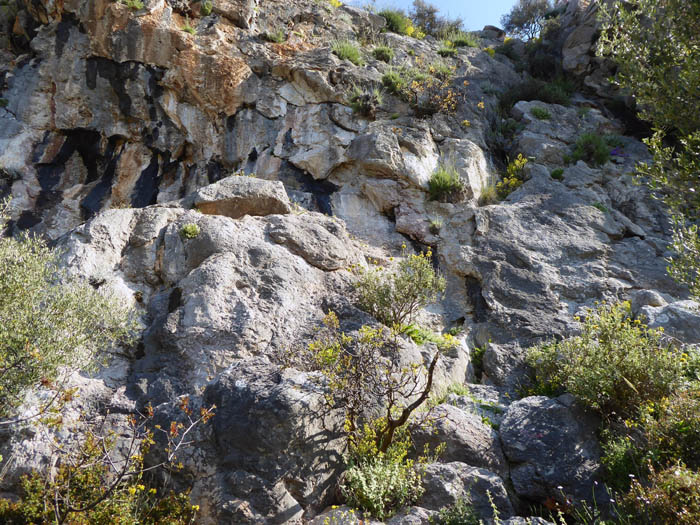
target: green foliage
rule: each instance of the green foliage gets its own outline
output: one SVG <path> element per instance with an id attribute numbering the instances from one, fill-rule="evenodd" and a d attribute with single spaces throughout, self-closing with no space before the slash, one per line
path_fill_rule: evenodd
<path id="1" fill-rule="evenodd" d="M 107 492 L 112 483 L 117 466 L 104 460 L 103 445 L 113 449 L 116 440 L 102 441 L 89 434 L 79 450 L 59 463 L 55 472 L 51 477 L 34 473 L 22 479 L 22 499 L 17 502 L 0 499 L 0 521 L 12 525 L 66 523 L 72 525 L 182 525 L 194 523 L 197 506 L 190 505 L 188 493 L 158 495 L 156 488 L 149 488 L 142 479 L 143 471 L 142 455 L 137 455 L 135 459 L 129 459 L 129 469 L 134 475 L 124 477 Z"/>
<path id="2" fill-rule="evenodd" d="M 516 158 L 509 162 L 506 170 L 506 174 L 501 181 L 496 184 L 496 191 L 501 199 L 505 198 L 524 183 L 524 169 L 528 162 L 528 159 L 522 156 L 522 154 L 518 154 Z"/>
<path id="3" fill-rule="evenodd" d="M 515 49 L 515 41 L 511 39 L 506 41 L 502 45 L 495 47 L 495 52 L 503 55 L 516 62 L 520 62 L 521 58 L 517 53 Z"/>
<path id="4" fill-rule="evenodd" d="M 643 407 L 641 418 L 651 458 L 656 464 L 667 466 L 676 461 L 680 461 L 688 467 L 696 470 L 700 468 L 700 449 L 698 445 L 700 441 L 700 389 L 696 388 L 689 390 L 682 390 L 669 397 Z"/>
<path id="5" fill-rule="evenodd" d="M 531 110 L 532 115 L 536 118 L 540 120 L 547 120 L 551 119 L 551 115 L 547 109 L 538 107 L 533 107 Z"/>
<path id="6" fill-rule="evenodd" d="M 466 185 L 453 165 L 440 164 L 429 180 L 428 187 L 430 200 L 436 200 L 442 202 L 460 202 L 466 197 Z"/>
<path id="7" fill-rule="evenodd" d="M 452 114 L 457 110 L 458 102 L 464 98 L 464 90 L 459 87 L 451 86 L 450 81 L 454 74 L 454 68 L 441 62 L 434 62 L 423 69 L 402 67 L 389 69 L 382 77 L 382 83 L 387 90 L 409 104 L 418 116 L 426 116 L 441 112 L 448 114 Z"/>
<path id="8" fill-rule="evenodd" d="M 688 223 L 680 217 L 675 217 L 672 241 L 672 248 L 676 255 L 670 259 L 668 269 L 669 273 L 673 279 L 689 288 L 690 292 L 696 300 L 700 300 L 700 231 L 697 225 Z"/>
<path id="9" fill-rule="evenodd" d="M 515 36 L 530 40 L 538 36 L 544 25 L 545 16 L 552 8 L 550 0 L 518 0 L 509 13 L 505 14 L 501 19 L 501 23 L 506 32 Z"/>
<path id="10" fill-rule="evenodd" d="M 564 170 L 563 168 L 555 168 L 550 174 L 551 177 L 556 180 L 563 180 L 563 176 Z"/>
<path id="11" fill-rule="evenodd" d="M 463 23 L 461 19 L 449 19 L 440 15 L 437 7 L 422 0 L 413 0 L 413 8 L 410 14 L 413 22 L 420 30 L 423 33 L 439 38 L 444 38 L 448 34 L 459 31 Z"/>
<path id="12" fill-rule="evenodd" d="M 341 490 L 349 505 L 360 508 L 378 519 L 389 518 L 399 509 L 417 501 L 424 492 L 420 467 L 411 460 L 406 458 L 410 447 L 410 438 L 405 431 L 391 446 L 385 453 L 376 449 L 375 427 L 382 424 L 381 421 L 365 425 L 362 442 L 352 449 L 349 467 L 345 472 L 344 481 Z"/>
<path id="13" fill-rule="evenodd" d="M 602 432 L 601 439 L 602 456 L 601 461 L 605 469 L 605 482 L 610 489 L 622 493 L 628 491 L 634 475 L 639 477 L 643 474 L 645 452 L 636 440 L 627 434 L 618 435 L 607 429 Z"/>
<path id="14" fill-rule="evenodd" d="M 4 98 L 0 98 L 0 108 L 4 108 L 8 106 L 9 102 L 8 100 Z"/>
<path id="15" fill-rule="evenodd" d="M 458 342 L 452 334 L 437 334 L 414 324 L 410 324 L 402 327 L 401 332 L 410 337 L 417 345 L 422 345 L 428 342 L 436 344 L 440 350 L 447 350 L 456 346 L 457 346 Z"/>
<path id="16" fill-rule="evenodd" d="M 497 184 L 490 183 L 483 187 L 478 201 L 479 205 L 482 206 L 496 203 L 499 199 Z"/>
<path id="17" fill-rule="evenodd" d="M 446 58 L 449 57 L 453 57 L 456 55 L 457 51 L 454 47 L 446 46 L 448 45 L 443 45 L 437 52 L 439 56 Z"/>
<path id="18" fill-rule="evenodd" d="M 382 61 L 386 63 L 390 63 L 394 57 L 394 50 L 390 47 L 386 45 L 382 45 L 374 47 L 372 53 L 375 59 Z"/>
<path id="19" fill-rule="evenodd" d="M 421 38 L 425 35 L 421 31 L 414 26 L 411 20 L 402 10 L 394 9 L 385 9 L 377 13 L 381 16 L 384 17 L 387 22 L 387 29 L 390 31 L 401 35 L 410 36 L 417 38 Z"/>
<path id="20" fill-rule="evenodd" d="M 602 203 L 600 202 L 596 202 L 591 205 L 603 213 L 608 213 L 609 211 L 607 207 Z"/>
<path id="21" fill-rule="evenodd" d="M 522 100 L 527 101 L 531 101 L 538 100 L 550 104 L 569 105 L 573 86 L 567 82 L 561 80 L 557 80 L 547 83 L 537 80 L 529 80 L 513 87 L 503 92 L 499 98 L 499 103 L 501 110 L 504 114 L 508 113 L 515 103 Z"/>
<path id="22" fill-rule="evenodd" d="M 213 8 L 212 1 L 210 0 L 205 0 L 201 2 L 200 10 L 200 14 L 203 16 L 209 16 L 211 13 Z"/>
<path id="23" fill-rule="evenodd" d="M 480 378 L 483 372 L 483 359 L 488 345 L 484 345 L 481 347 L 474 347 L 471 352 L 470 356 L 472 365 L 474 366 L 475 377 Z"/>
<path id="24" fill-rule="evenodd" d="M 642 483 L 638 480 L 633 480 L 630 492 L 624 496 L 621 502 L 622 515 L 630 524 L 641 525 L 674 524 L 681 525 L 695 525 L 700 523 L 700 473 L 692 471 L 681 464 L 677 464 L 659 471 L 652 467 L 647 483 Z"/>
<path id="25" fill-rule="evenodd" d="M 348 102 L 353 111 L 354 112 L 366 117 L 375 118 L 377 109 L 383 104 L 383 93 L 379 88 L 364 89 L 354 85 L 348 97 Z"/>
<path id="26" fill-rule="evenodd" d="M 443 224 L 443 220 L 441 217 L 437 216 L 432 216 L 434 217 L 430 217 L 429 229 L 431 233 L 435 235 L 439 234 L 439 233 L 442 228 Z"/>
<path id="27" fill-rule="evenodd" d="M 386 87 L 389 92 L 400 97 L 402 97 L 408 83 L 408 79 L 404 73 L 405 69 L 391 69 L 382 76 L 382 83 L 384 87 Z"/>
<path id="28" fill-rule="evenodd" d="M 180 234 L 183 239 L 193 239 L 197 237 L 200 232 L 200 228 L 197 224 L 193 223 L 188 223 L 183 225 L 180 230 Z"/>
<path id="29" fill-rule="evenodd" d="M 573 162 L 583 160 L 593 166 L 599 166 L 605 164 L 610 158 L 610 153 L 611 149 L 603 137 L 596 133 L 588 132 L 582 134 L 577 138 L 571 158 Z"/>
<path id="30" fill-rule="evenodd" d="M 480 44 L 478 38 L 472 33 L 465 32 L 460 30 L 456 30 L 446 33 L 444 39 L 451 44 L 451 46 L 458 48 L 461 47 L 467 47 L 478 48 Z"/>
<path id="31" fill-rule="evenodd" d="M 186 18 L 184 24 L 181 28 L 181 30 L 191 35 L 195 35 L 196 34 L 196 30 L 192 25 L 191 27 L 189 18 Z"/>
<path id="32" fill-rule="evenodd" d="M 264 33 L 264 38 L 269 42 L 276 43 L 280 44 L 285 42 L 287 37 L 283 28 L 276 28 L 275 30 Z"/>
<path id="33" fill-rule="evenodd" d="M 585 316 L 581 335 L 561 341 L 544 343 L 529 349 L 527 360 L 534 371 L 536 384 L 555 390 L 566 390 L 608 418 L 625 418 L 633 416 L 642 404 L 661 400 L 684 381 L 684 365 L 678 352 L 662 343 L 663 331 L 649 328 L 638 320 L 631 320 L 629 303 L 604 304 Z"/>
<path id="34" fill-rule="evenodd" d="M 362 271 L 356 285 L 360 307 L 387 326 L 401 326 L 410 322 L 418 310 L 437 300 L 440 295 L 444 292 L 446 284 L 445 279 L 432 268 L 432 251 L 417 255 L 410 254 L 402 259 L 395 268 L 390 269 L 380 268 Z"/>
<path id="35" fill-rule="evenodd" d="M 331 46 L 332 52 L 342 60 L 348 60 L 358 66 L 362 66 L 364 63 L 360 49 L 355 43 L 345 39 L 341 40 L 334 40 Z"/>
<path id="36" fill-rule="evenodd" d="M 129 9 L 134 10 L 139 10 L 145 8 L 144 4 L 142 0 L 121 0 L 123 4 L 127 6 Z"/>
<path id="37" fill-rule="evenodd" d="M 44 241 L 36 237 L 24 236 L 17 239 L 0 237 L 0 353 L 0 419 L 12 416 L 14 408 L 21 404 L 28 389 L 41 386 L 60 390 L 67 376 L 73 371 L 92 367 L 115 343 L 130 343 L 133 326 L 130 311 L 113 298 L 102 295 L 85 282 L 70 278 L 61 267 L 58 253 L 50 249 Z M 0 204 L 0 224 L 4 225 L 7 218 L 4 205 Z"/>
<path id="38" fill-rule="evenodd" d="M 472 506 L 471 501 L 467 498 L 460 498 L 453 505 L 441 509 L 436 517 L 432 517 L 430 521 L 431 525 L 480 525 L 482 522 Z"/>

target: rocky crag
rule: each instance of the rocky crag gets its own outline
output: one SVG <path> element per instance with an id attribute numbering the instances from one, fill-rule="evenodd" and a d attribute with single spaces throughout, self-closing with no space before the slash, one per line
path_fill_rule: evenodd
<path id="1" fill-rule="evenodd" d="M 559 490 L 576 499 L 589 496 L 601 470 L 595 416 L 584 412 L 569 396 L 516 398 L 526 373 L 522 349 L 538 340 L 575 333 L 574 316 L 597 301 L 627 299 L 656 326 L 687 342 L 700 342 L 698 316 L 685 308 L 686 293 L 665 274 L 670 221 L 664 210 L 633 177 L 634 163 L 647 157 L 645 148 L 603 104 L 599 62 L 591 58 L 595 27 L 588 2 L 568 2 L 561 37 L 563 69 L 581 77 L 584 86 L 568 107 L 536 101 L 517 101 L 510 115 L 514 133 L 500 136 L 499 94 L 528 79 L 511 58 L 485 49 L 502 45 L 502 34 L 483 30 L 480 48 L 460 47 L 453 56 L 439 57 L 440 42 L 383 32 L 385 19 L 359 9 L 306 0 L 214 0 L 210 15 L 201 15 L 200 4 L 177 0 L 146 0 L 138 11 L 108 0 L 11 0 L 0 5 L 0 195 L 12 197 L 12 232 L 29 231 L 46 236 L 62 249 L 68 270 L 114 292 L 140 312 L 143 331 L 139 344 L 95 376 L 75 375 L 82 394 L 66 411 L 66 419 L 83 411 L 125 415 L 149 402 L 165 417 L 177 407 L 179 396 L 190 395 L 193 403 L 219 406 L 213 422 L 201 428 L 175 483 L 191 486 L 204 523 L 323 523 L 324 509 L 335 501 L 337 480 L 342 467 L 342 442 L 316 414 L 324 395 L 305 373 L 279 367 L 271 357 L 290 346 L 304 344 L 327 310 L 337 311 L 345 327 L 372 321 L 352 304 L 352 265 L 391 264 L 403 247 L 432 247 L 449 287 L 442 301 L 421 313 L 420 322 L 436 331 L 460 327 L 459 345 L 441 361 L 438 384 L 467 383 L 471 396 L 452 395 L 438 409 L 444 416 L 435 433 L 415 439 L 447 445 L 439 463 L 428 466 L 424 498 L 388 523 L 427 523 L 431 513 L 469 493 L 484 519 L 492 517 L 485 490 L 489 489 L 505 523 L 521 523 L 530 503 L 542 503 Z M 380 86 L 383 73 L 402 65 L 426 67 L 437 62 L 454 68 L 450 82 L 459 100 L 455 111 L 419 116 L 409 103 L 387 94 L 367 118 L 354 113 L 347 101 L 350 88 Z M 1 490 L 12 494 L 23 472 L 50 467 L 50 431 L 33 422 L 1 437 L 0 452 L 8 462 Z M 504 151 L 529 157 L 524 183 L 501 202 L 479 205 L 481 194 L 500 178 Z M 612 160 L 600 166 L 564 163 L 578 137 L 585 132 L 618 136 Z M 440 164 L 452 164 L 466 184 L 466 199 L 456 203 L 429 201 L 428 181 Z M 344 38 L 367 43 L 365 64 L 359 66 L 333 55 L 331 41 Z M 395 49 L 391 65 L 373 58 L 368 51 L 379 40 Z M 405 352 L 418 358 L 433 349 L 405 340 Z M 281 28 L 287 41 L 275 44 L 264 37 Z M 482 366 L 473 366 L 474 349 L 486 345 Z M 194 239 L 179 234 L 190 223 L 200 228 Z M 533 108 L 547 111 L 550 119 L 535 118 Z"/>

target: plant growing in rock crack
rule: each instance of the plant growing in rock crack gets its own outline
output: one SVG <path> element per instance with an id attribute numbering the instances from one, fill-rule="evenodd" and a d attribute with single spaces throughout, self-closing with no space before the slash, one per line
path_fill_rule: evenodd
<path id="1" fill-rule="evenodd" d="M 180 234 L 183 239 L 193 239 L 197 237 L 200 232 L 200 227 L 196 224 L 192 223 L 188 223 L 183 225 L 180 230 Z"/>
<path id="2" fill-rule="evenodd" d="M 443 202 L 460 202 L 466 197 L 467 187 L 454 166 L 445 164 L 441 164 L 430 177 L 428 185 L 430 200 L 435 200 Z"/>
<path id="3" fill-rule="evenodd" d="M 376 118 L 376 113 L 379 107 L 383 104 L 384 96 L 382 91 L 378 88 L 364 89 L 354 84 L 348 96 L 348 103 L 355 113 L 372 119 Z"/>
<path id="4" fill-rule="evenodd" d="M 184 24 L 181 28 L 181 30 L 191 35 L 195 35 L 196 34 L 196 30 L 192 25 L 191 27 L 189 17 L 186 17 Z"/>
<path id="5" fill-rule="evenodd" d="M 357 66 L 362 66 L 364 63 L 360 49 L 354 42 L 346 39 L 339 40 L 334 40 L 331 45 L 332 52 L 342 60 L 348 60 Z"/>
<path id="6" fill-rule="evenodd" d="M 550 115 L 549 111 L 544 108 L 537 107 L 533 107 L 531 110 L 532 115 L 539 120 L 549 120 L 551 117 L 551 113 Z"/>
<path id="7" fill-rule="evenodd" d="M 595 133 L 584 133 L 577 138 L 571 157 L 571 161 L 575 162 L 583 160 L 595 167 L 606 163 L 610 157 L 610 147 L 603 136 Z"/>
<path id="8" fill-rule="evenodd" d="M 209 16 L 211 13 L 213 8 L 212 1 L 210 0 L 205 0 L 201 2 L 200 10 L 200 14 L 203 16 Z"/>
<path id="9" fill-rule="evenodd" d="M 390 63 L 394 56 L 394 50 L 390 47 L 386 45 L 379 45 L 372 50 L 372 54 L 375 59 L 382 61 L 386 63 Z"/>
<path id="10" fill-rule="evenodd" d="M 528 162 L 528 160 L 520 152 L 516 158 L 509 162 L 503 180 L 496 184 L 496 190 L 500 198 L 503 199 L 523 184 L 525 179 L 524 169 Z"/>
<path id="11" fill-rule="evenodd" d="M 144 4 L 142 0 L 121 0 L 121 4 L 122 3 L 132 10 L 139 10 L 145 8 Z"/>
<path id="12" fill-rule="evenodd" d="M 432 216 L 429 220 L 429 229 L 432 234 L 437 235 L 441 230 L 443 226 L 443 219 L 438 216 Z"/>
<path id="13" fill-rule="evenodd" d="M 342 489 L 344 496 L 351 505 L 360 507 L 380 519 L 391 516 L 397 508 L 413 503 L 422 493 L 421 472 L 418 464 L 407 458 L 410 442 L 406 426 L 411 416 L 417 414 L 425 422 L 428 412 L 417 412 L 428 399 L 432 388 L 434 372 L 441 353 L 438 349 L 428 363 L 406 362 L 401 356 L 399 331 L 383 327 L 375 328 L 363 325 L 355 334 L 342 333 L 337 315 L 330 311 L 314 340 L 305 347 L 288 353 L 286 365 L 320 372 L 327 391 L 325 398 L 328 409 L 343 410 L 345 423 L 343 429 L 348 444 L 347 469 Z"/>
<path id="14" fill-rule="evenodd" d="M 276 43 L 282 43 L 286 41 L 286 34 L 282 28 L 277 28 L 273 30 L 265 32 L 263 36 L 265 40 L 269 42 Z"/>
<path id="15" fill-rule="evenodd" d="M 446 280 L 432 268 L 432 252 L 429 250 L 418 255 L 408 254 L 393 268 L 377 268 L 360 270 L 360 275 L 355 285 L 360 308 L 370 314 L 385 325 L 398 328 L 410 322 L 418 310 L 437 300 L 445 290 Z"/>
<path id="16" fill-rule="evenodd" d="M 442 508 L 436 516 L 431 517 L 430 522 L 431 525 L 479 525 L 483 523 L 475 511 L 469 498 L 459 498 L 455 503 L 447 507 Z"/>

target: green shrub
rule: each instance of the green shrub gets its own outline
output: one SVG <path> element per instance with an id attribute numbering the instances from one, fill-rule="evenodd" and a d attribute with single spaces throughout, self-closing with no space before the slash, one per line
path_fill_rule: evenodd
<path id="1" fill-rule="evenodd" d="M 606 163 L 610 157 L 610 148 L 603 137 L 595 133 L 588 132 L 579 136 L 576 142 L 571 158 L 573 162 L 582 160 L 594 166 L 599 166 Z"/>
<path id="2" fill-rule="evenodd" d="M 696 470 L 700 468 L 700 412 L 700 388 L 681 391 L 652 405 L 644 407 L 642 419 L 642 425 L 644 429 L 651 458 L 655 463 L 665 467 L 676 461 L 681 461 L 688 467 Z"/>
<path id="3" fill-rule="evenodd" d="M 209 16 L 211 13 L 213 8 L 212 1 L 210 0 L 205 0 L 201 2 L 200 11 L 201 16 Z"/>
<path id="4" fill-rule="evenodd" d="M 192 223 L 187 223 L 181 227 L 180 232 L 181 237 L 185 239 L 191 239 L 195 238 L 199 235 L 200 231 L 200 227 L 196 224 Z"/>
<path id="5" fill-rule="evenodd" d="M 134 10 L 139 10 L 145 8 L 144 4 L 142 0 L 122 0 L 122 3 L 126 5 L 129 9 Z"/>
<path id="6" fill-rule="evenodd" d="M 473 34 L 458 30 L 447 33 L 445 36 L 445 40 L 449 41 L 453 47 L 466 47 L 479 48 L 479 41 L 477 37 Z"/>
<path id="7" fill-rule="evenodd" d="M 380 45 L 382 46 L 377 46 L 373 49 L 372 54 L 375 59 L 388 63 L 390 63 L 394 56 L 394 51 L 391 47 L 384 45 Z"/>
<path id="8" fill-rule="evenodd" d="M 399 262 L 395 269 L 378 269 L 362 271 L 356 285 L 359 298 L 359 307 L 387 326 L 395 326 L 399 327 L 410 322 L 418 310 L 437 300 L 444 291 L 446 286 L 445 279 L 434 270 L 432 264 L 432 252 L 430 251 L 416 255 L 410 254 Z"/>
<path id="9" fill-rule="evenodd" d="M 498 202 L 499 198 L 498 193 L 497 184 L 490 183 L 483 187 L 478 201 L 479 205 L 482 206 L 493 204 Z"/>
<path id="10" fill-rule="evenodd" d="M 544 108 L 537 107 L 533 107 L 531 110 L 532 115 L 536 118 L 540 120 L 549 120 L 551 117 L 551 113 L 550 115 L 549 111 Z"/>
<path id="11" fill-rule="evenodd" d="M 438 514 L 430 519 L 431 525 L 480 525 L 482 522 L 472 506 L 471 501 L 467 498 L 459 498 L 453 505 L 441 509 Z"/>
<path id="12" fill-rule="evenodd" d="M 557 79 L 549 83 L 547 83 L 537 80 L 530 80 L 517 85 L 509 89 L 502 93 L 499 99 L 500 108 L 503 113 L 508 113 L 515 103 L 519 101 L 533 101 L 538 100 L 550 104 L 569 105 L 571 93 L 573 92 L 573 85 L 563 80 Z"/>
<path id="13" fill-rule="evenodd" d="M 558 342 L 544 343 L 529 349 L 527 360 L 534 371 L 536 383 L 558 390 L 566 390 L 586 404 L 610 418 L 625 418 L 634 416 L 643 403 L 660 401 L 682 383 L 684 376 L 684 366 L 679 353 L 662 343 L 663 330 L 655 330 L 630 317 L 630 303 L 603 304 L 585 316 L 581 335 Z"/>
<path id="14" fill-rule="evenodd" d="M 42 386 L 60 391 L 64 386 L 65 380 L 73 371 L 92 367 L 117 343 L 130 343 L 134 324 L 131 319 L 131 311 L 114 298 L 102 295 L 86 282 L 70 278 L 61 266 L 60 254 L 50 249 L 39 237 L 22 236 L 18 238 L 0 237 L 0 258 L 2 269 L 0 273 L 0 423 L 8 424 L 3 419 L 13 416 L 15 408 L 23 402 L 27 390 Z M 6 204 L 0 204 L 0 232 L 7 221 Z"/>
<path id="15" fill-rule="evenodd" d="M 406 434 L 402 439 L 397 439 L 386 453 L 377 452 L 373 447 L 358 453 L 356 448 L 348 469 L 345 471 L 344 480 L 341 490 L 350 506 L 357 507 L 382 520 L 391 517 L 398 509 L 410 505 L 418 500 L 424 492 L 420 467 L 406 457 L 411 443 Z"/>
<path id="16" fill-rule="evenodd" d="M 263 34 L 264 38 L 269 42 L 276 43 L 282 43 L 286 41 L 286 34 L 282 28 L 278 28 L 273 31 L 269 31 Z"/>
<path id="17" fill-rule="evenodd" d="M 633 478 L 630 474 L 639 478 L 643 475 L 645 451 L 638 441 L 628 434 L 616 435 L 611 430 L 607 429 L 601 433 L 601 447 L 603 452 L 601 460 L 605 470 L 605 483 L 611 489 L 619 493 L 623 493 L 628 491 Z"/>
<path id="18" fill-rule="evenodd" d="M 563 180 L 563 176 L 564 170 L 563 168 L 557 168 L 550 173 L 551 178 L 555 179 L 556 180 Z"/>
<path id="19" fill-rule="evenodd" d="M 375 118 L 377 109 L 383 104 L 383 94 L 381 90 L 376 88 L 369 89 L 363 89 L 357 86 L 353 86 L 348 98 L 349 105 L 354 110 L 352 111 L 366 117 Z"/>
<path id="20" fill-rule="evenodd" d="M 362 66 L 364 63 L 361 52 L 356 44 L 348 40 L 336 40 L 332 42 L 332 52 L 342 60 L 348 60 L 358 66 Z"/>
<path id="21" fill-rule="evenodd" d="M 518 188 L 524 183 L 524 169 L 529 160 L 518 153 L 518 156 L 508 164 L 505 175 L 502 180 L 496 184 L 496 190 L 500 198 L 503 199 Z"/>
<path id="22" fill-rule="evenodd" d="M 608 213 L 609 211 L 607 207 L 602 203 L 601 202 L 597 202 L 591 205 L 603 213 Z"/>
<path id="23" fill-rule="evenodd" d="M 455 48 L 446 46 L 447 45 L 443 45 L 437 52 L 439 56 L 446 58 L 447 57 L 452 57 L 456 55 L 457 51 Z"/>
<path id="24" fill-rule="evenodd" d="M 659 471 L 652 468 L 648 482 L 643 483 L 638 480 L 634 480 L 630 491 L 622 498 L 621 505 L 622 516 L 627 519 L 627 523 L 638 525 L 674 524 L 681 525 L 697 525 L 700 521 L 700 473 L 692 471 L 681 464 L 677 464 Z"/>
<path id="25" fill-rule="evenodd" d="M 440 231 L 442 228 L 443 224 L 443 220 L 442 218 L 438 216 L 433 216 L 435 217 L 430 217 L 429 229 L 432 234 L 437 235 Z"/>
<path id="26" fill-rule="evenodd" d="M 403 11 L 394 9 L 385 9 L 379 12 L 380 16 L 384 17 L 387 22 L 387 29 L 392 32 L 402 35 L 420 37 L 420 31 L 417 30 L 410 19 L 405 15 Z"/>
<path id="27" fill-rule="evenodd" d="M 455 168 L 453 166 L 441 164 L 431 176 L 428 184 L 430 200 L 436 200 L 442 202 L 459 202 L 465 199 L 466 193 L 466 185 Z"/>
<path id="28" fill-rule="evenodd" d="M 389 92 L 397 96 L 402 97 L 408 83 L 408 79 L 407 79 L 403 69 L 391 69 L 382 76 L 382 83 L 384 87 L 386 87 Z"/>
<path id="29" fill-rule="evenodd" d="M 446 350 L 455 347 L 458 343 L 454 336 L 448 333 L 446 334 L 436 334 L 429 330 L 423 328 L 414 324 L 410 324 L 403 327 L 401 331 L 412 339 L 415 344 L 422 345 L 428 342 L 434 343 L 442 350 Z"/>

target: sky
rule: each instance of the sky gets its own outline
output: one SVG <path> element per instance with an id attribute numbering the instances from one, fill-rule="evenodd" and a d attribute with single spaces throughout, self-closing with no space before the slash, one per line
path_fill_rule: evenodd
<path id="1" fill-rule="evenodd" d="M 517 0 L 426 0 L 430 3 L 438 7 L 441 13 L 453 17 L 462 17 L 466 30 L 480 30 L 486 25 L 493 25 L 500 26 L 500 17 L 509 11 Z M 375 3 L 378 8 L 387 7 L 398 7 L 408 11 L 412 5 L 412 0 L 376 0 Z M 353 4 L 360 5 L 366 4 L 368 0 L 356 0 Z"/>

